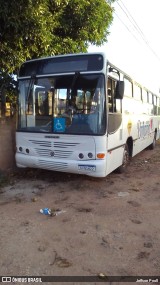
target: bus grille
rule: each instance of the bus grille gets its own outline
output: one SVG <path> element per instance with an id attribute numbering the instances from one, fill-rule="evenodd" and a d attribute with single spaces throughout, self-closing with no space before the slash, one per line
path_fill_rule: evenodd
<path id="1" fill-rule="evenodd" d="M 57 148 L 66 148 L 71 147 L 71 148 L 76 146 L 80 144 L 79 143 L 65 142 L 61 142 L 57 141 L 59 142 L 54 142 L 54 147 Z"/>
<path id="2" fill-rule="evenodd" d="M 71 148 L 76 146 L 80 144 L 76 142 L 77 143 L 73 142 L 64 142 L 56 141 L 58 142 L 44 141 L 34 140 L 30 140 L 28 141 L 35 145 L 45 147 L 46 147 L 63 148 L 61 149 L 66 148 L 70 148 L 71 146 Z"/>
<path id="3" fill-rule="evenodd" d="M 36 145 L 44 147 L 51 147 L 52 145 L 50 141 L 41 141 L 33 140 L 29 140 L 30 142 Z"/>
<path id="4" fill-rule="evenodd" d="M 41 160 L 38 160 L 38 166 L 43 169 L 53 170 L 58 171 L 62 171 L 68 168 L 68 164 L 66 163 L 56 162 L 52 161 L 54 162 L 43 160 L 39 159 Z"/>
<path id="5" fill-rule="evenodd" d="M 48 157 L 59 158 L 68 158 L 72 155 L 73 151 L 56 150 L 55 151 L 50 149 L 45 149 L 35 148 L 35 150 L 37 154 L 37 155 L 42 156 Z"/>

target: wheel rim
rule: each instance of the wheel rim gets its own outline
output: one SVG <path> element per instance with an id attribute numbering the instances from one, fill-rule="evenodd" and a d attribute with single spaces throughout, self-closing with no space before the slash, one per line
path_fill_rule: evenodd
<path id="1" fill-rule="evenodd" d="M 127 149 L 125 147 L 123 158 L 123 165 L 122 163 L 123 168 L 127 168 L 126 167 L 129 161 L 129 154 Z"/>
<path id="2" fill-rule="evenodd" d="M 153 142 L 153 147 L 155 147 L 156 143 L 156 141 L 155 136 Z"/>

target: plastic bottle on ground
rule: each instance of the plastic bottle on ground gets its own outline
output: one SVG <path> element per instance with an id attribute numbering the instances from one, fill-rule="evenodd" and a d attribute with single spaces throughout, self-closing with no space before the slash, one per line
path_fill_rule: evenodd
<path id="1" fill-rule="evenodd" d="M 40 213 L 44 214 L 45 215 L 51 215 L 51 209 L 47 208 L 42 208 L 44 209 L 40 209 Z"/>

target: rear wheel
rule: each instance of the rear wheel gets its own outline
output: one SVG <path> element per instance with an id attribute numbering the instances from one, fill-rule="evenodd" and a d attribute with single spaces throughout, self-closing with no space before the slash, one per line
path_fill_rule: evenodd
<path id="1" fill-rule="evenodd" d="M 124 173 L 125 172 L 127 167 L 129 163 L 130 158 L 129 155 L 129 149 L 127 143 L 124 148 L 123 158 L 122 163 L 123 164 L 119 167 L 118 167 L 117 171 L 118 169 L 118 173 Z"/>
<path id="2" fill-rule="evenodd" d="M 155 148 L 156 142 L 156 134 L 155 132 L 154 138 L 152 143 L 149 147 L 150 150 L 153 150 Z"/>

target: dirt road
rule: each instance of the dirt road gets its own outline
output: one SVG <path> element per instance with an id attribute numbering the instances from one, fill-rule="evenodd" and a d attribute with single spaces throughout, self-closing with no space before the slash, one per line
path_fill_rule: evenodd
<path id="1" fill-rule="evenodd" d="M 8 185 L 0 188 L 0 249 L 1 253 L 0 264 L 0 275 L 47 276 L 97 276 L 100 272 L 107 276 L 128 276 L 149 275 L 153 276 L 160 275 L 160 149 L 160 143 L 158 143 L 154 151 L 146 150 L 134 157 L 125 174 L 113 173 L 102 179 L 98 179 L 82 176 L 38 170 L 21 171 L 20 174 L 15 173 L 8 177 Z M 46 216 L 40 213 L 40 208 L 49 207 L 53 210 L 63 210 L 55 216 Z M 88 284 L 98 284 L 96 283 L 84 283 Z"/>

